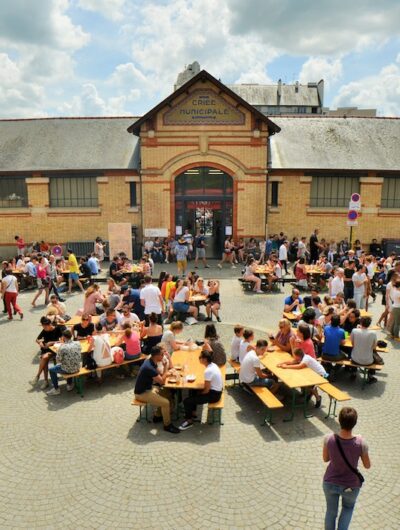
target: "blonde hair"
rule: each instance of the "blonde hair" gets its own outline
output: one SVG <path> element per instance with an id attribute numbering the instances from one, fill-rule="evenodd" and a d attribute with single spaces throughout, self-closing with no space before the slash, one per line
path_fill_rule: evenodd
<path id="1" fill-rule="evenodd" d="M 292 325 L 290 321 L 288 319 L 284 318 L 280 319 L 278 324 L 281 325 L 282 325 L 286 328 L 290 330 L 292 329 Z"/>
<path id="2" fill-rule="evenodd" d="M 174 331 L 183 330 L 183 323 L 180 321 L 174 321 L 176 322 L 172 322 L 170 326 L 170 330 L 174 332 Z"/>
<path id="3" fill-rule="evenodd" d="M 97 292 L 99 290 L 99 286 L 98 284 L 94 284 L 90 286 L 89 286 L 85 293 L 85 298 L 86 298 L 95 292 Z"/>

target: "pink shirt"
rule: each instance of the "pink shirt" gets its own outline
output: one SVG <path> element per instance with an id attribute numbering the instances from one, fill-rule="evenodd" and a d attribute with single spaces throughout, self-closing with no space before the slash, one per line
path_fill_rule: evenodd
<path id="1" fill-rule="evenodd" d="M 96 315 L 96 302 L 101 302 L 103 298 L 101 294 L 98 292 L 93 292 L 86 298 L 85 298 L 84 302 L 83 313 L 87 313 L 91 315 Z"/>
<path id="2" fill-rule="evenodd" d="M 300 349 L 307 355 L 309 355 L 315 359 L 316 359 L 316 357 L 314 345 L 311 339 L 308 339 L 304 341 L 296 341 L 296 347 Z"/>
<path id="3" fill-rule="evenodd" d="M 134 332 L 133 331 L 130 337 L 124 336 L 124 342 L 126 346 L 126 353 L 131 356 L 137 355 L 141 353 L 141 350 L 140 339 L 138 334 Z"/>

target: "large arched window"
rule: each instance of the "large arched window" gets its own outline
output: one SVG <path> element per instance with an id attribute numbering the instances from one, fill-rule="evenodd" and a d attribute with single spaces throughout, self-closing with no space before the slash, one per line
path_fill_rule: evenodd
<path id="1" fill-rule="evenodd" d="M 199 167 L 197 168 L 189 169 L 176 177 L 175 184 L 175 192 L 176 196 L 228 196 L 233 194 L 233 178 L 221 170 L 208 167 Z"/>

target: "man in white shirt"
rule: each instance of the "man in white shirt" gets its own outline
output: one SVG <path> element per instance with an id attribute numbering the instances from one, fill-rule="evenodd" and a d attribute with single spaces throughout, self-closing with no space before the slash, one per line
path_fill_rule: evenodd
<path id="1" fill-rule="evenodd" d="M 243 360 L 241 364 L 239 376 L 240 383 L 243 383 L 252 386 L 260 386 L 267 387 L 272 393 L 276 393 L 279 388 L 279 384 L 267 373 L 261 369 L 260 357 L 265 355 L 268 344 L 268 341 L 259 339 L 256 344 L 255 350 L 249 350 Z"/>
<path id="2" fill-rule="evenodd" d="M 334 278 L 330 278 L 329 283 L 329 294 L 331 298 L 335 298 L 338 293 L 343 293 L 344 291 L 344 271 L 342 268 L 338 268 L 335 272 L 335 274 Z"/>
<path id="3" fill-rule="evenodd" d="M 146 326 L 150 325 L 149 324 L 149 315 L 154 312 L 158 317 L 158 323 L 161 324 L 162 322 L 161 317 L 163 306 L 163 301 L 160 289 L 156 285 L 152 285 L 152 279 L 150 276 L 146 276 L 144 280 L 145 280 L 145 286 L 140 292 L 140 298 L 141 304 L 144 308 Z"/>
<path id="4" fill-rule="evenodd" d="M 285 275 L 288 274 L 287 266 L 288 252 L 289 243 L 288 241 L 284 241 L 281 245 L 279 249 L 279 260 L 282 265 L 285 269 Z"/>
<path id="5" fill-rule="evenodd" d="M 307 249 L 306 244 L 306 238 L 304 235 L 299 242 L 298 245 L 297 258 L 307 257 L 306 256 Z"/>

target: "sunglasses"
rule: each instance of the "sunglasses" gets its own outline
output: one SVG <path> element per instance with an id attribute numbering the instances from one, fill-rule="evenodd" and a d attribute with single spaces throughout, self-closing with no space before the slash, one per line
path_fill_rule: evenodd
<path id="1" fill-rule="evenodd" d="M 85 321 L 89 321 L 89 319 L 87 318 L 83 318 L 80 320 Z"/>

